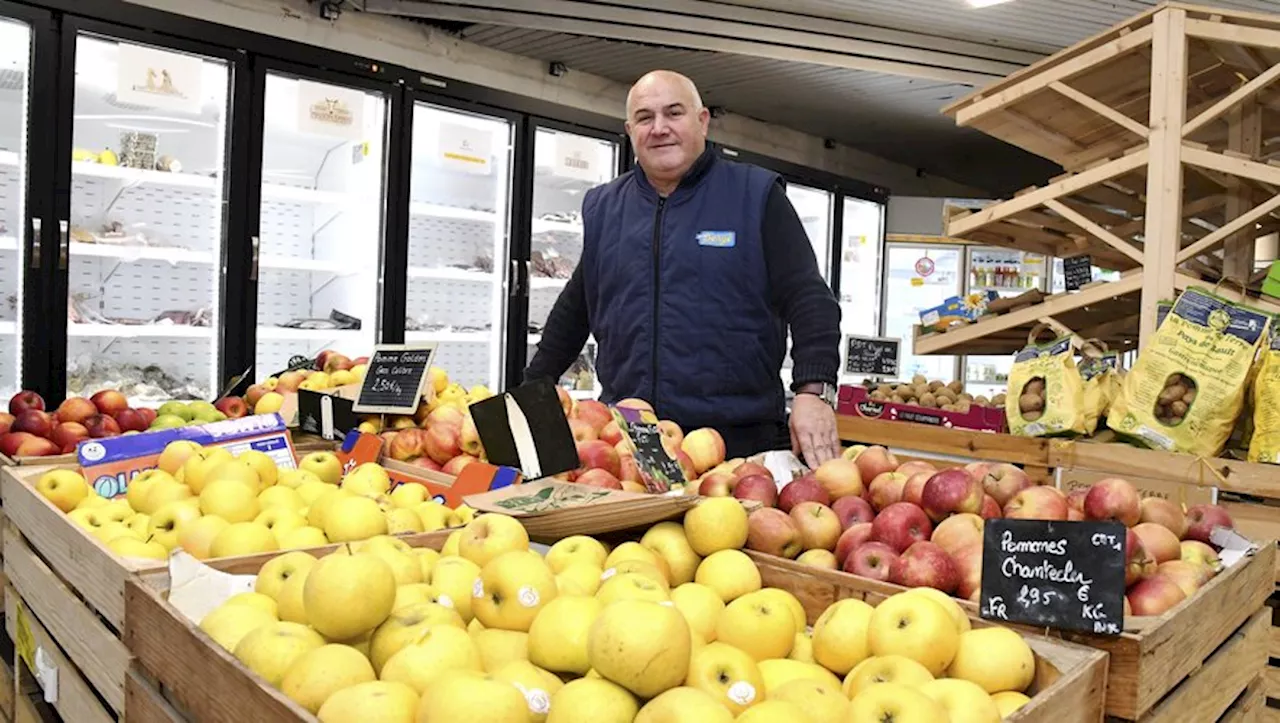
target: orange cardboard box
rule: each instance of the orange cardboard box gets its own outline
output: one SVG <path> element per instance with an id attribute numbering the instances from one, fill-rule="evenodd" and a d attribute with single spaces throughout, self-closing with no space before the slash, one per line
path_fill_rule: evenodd
<path id="1" fill-rule="evenodd" d="M 475 461 L 467 466 L 455 477 L 407 463 L 382 457 L 383 440 L 376 435 L 352 432 L 345 438 L 341 449 L 337 453 L 344 464 L 344 475 L 360 464 L 374 462 L 381 464 L 387 471 L 392 483 L 392 489 L 401 484 L 420 484 L 425 486 L 433 499 L 451 508 L 459 507 L 466 496 L 500 489 L 521 483 L 523 479 L 519 470 Z"/>

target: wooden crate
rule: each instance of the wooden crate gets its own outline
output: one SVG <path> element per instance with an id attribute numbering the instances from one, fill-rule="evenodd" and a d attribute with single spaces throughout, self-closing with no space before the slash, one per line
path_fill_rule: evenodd
<path id="1" fill-rule="evenodd" d="M 43 620 L 33 613 L 27 601 L 20 596 L 13 586 L 9 584 L 5 590 L 5 623 L 8 634 L 21 649 L 23 639 L 28 640 L 32 650 L 38 650 L 42 662 L 52 663 L 57 675 L 56 699 L 48 703 L 62 721 L 80 723 L 110 723 L 119 719 L 120 715 L 95 692 L 94 685 L 70 658 L 46 627 Z M 42 705 L 31 701 L 43 689 L 19 653 L 14 664 L 15 682 L 15 720 L 41 720 L 46 717 L 41 714 Z M 115 640 L 115 645 L 123 651 L 119 640 Z"/>
<path id="2" fill-rule="evenodd" d="M 127 589 L 126 643 L 137 657 L 137 665 L 153 676 L 194 721 L 252 721 L 259 723 L 314 721 L 312 716 L 257 677 L 178 612 L 165 598 L 166 581 L 157 575 L 142 575 L 130 580 Z M 1032 702 L 1006 720 L 1021 723 L 1096 723 L 1102 719 L 1102 699 L 1106 684 L 1106 656 L 1095 650 L 1029 633 L 1024 635 L 1037 655 L 1037 667 Z M 832 601 L 847 598 L 863 599 L 873 604 L 886 597 L 879 585 L 851 576 L 829 577 L 811 568 L 765 556 L 755 557 L 765 584 L 790 590 L 802 602 L 812 623 Z M 264 555 L 211 563 L 213 567 L 228 572 L 251 575 L 275 555 Z M 411 539 L 414 545 L 443 546 L 444 537 Z M 170 720 L 139 715 L 138 720 Z M 976 625 L 989 625 L 984 621 L 974 620 Z M 132 721 L 134 709 L 126 710 Z"/>

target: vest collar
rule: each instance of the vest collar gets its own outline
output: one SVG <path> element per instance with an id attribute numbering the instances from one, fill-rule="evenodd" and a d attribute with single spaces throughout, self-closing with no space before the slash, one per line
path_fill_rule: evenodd
<path id="1" fill-rule="evenodd" d="M 716 161 L 718 154 L 712 143 L 708 142 L 704 151 L 685 174 L 669 198 L 680 195 L 682 190 L 688 189 L 696 186 L 707 174 Z M 646 193 L 657 197 L 657 192 L 648 180 L 642 168 L 637 164 L 635 174 L 639 185 Z"/>

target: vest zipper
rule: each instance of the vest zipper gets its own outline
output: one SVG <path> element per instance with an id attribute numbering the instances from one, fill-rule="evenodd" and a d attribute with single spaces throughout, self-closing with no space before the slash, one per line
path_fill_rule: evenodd
<path id="1" fill-rule="evenodd" d="M 653 272 L 653 290 L 652 345 L 651 357 L 652 377 L 651 392 L 649 402 L 656 410 L 658 407 L 658 374 L 659 370 L 658 359 L 659 348 L 658 343 L 661 242 L 661 231 L 666 199 L 665 197 L 659 197 L 655 218 L 652 240 Z"/>

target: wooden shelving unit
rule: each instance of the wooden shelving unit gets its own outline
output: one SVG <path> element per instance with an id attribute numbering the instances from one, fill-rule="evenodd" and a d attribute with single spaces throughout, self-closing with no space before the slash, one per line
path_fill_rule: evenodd
<path id="1" fill-rule="evenodd" d="M 1061 257 L 1089 254 L 1096 266 L 1127 272 L 1120 280 L 1046 298 L 1043 303 L 962 328 L 917 337 L 916 353 L 1004 353 L 1018 350 L 1032 325 L 1047 321 L 1082 338 L 1113 336 L 1144 343 L 1155 329 L 1157 304 L 1192 284 L 1215 284 L 1225 278 L 1256 289 L 1253 256 L 1255 238 L 1280 230 L 1280 15 L 1249 14 L 1168 2 L 1021 71 L 944 109 L 960 125 L 977 129 L 1061 164 L 1067 173 L 981 210 L 953 215 L 947 223 L 947 236 Z M 1280 313 L 1280 304 L 1222 286 L 1218 291 Z"/>

